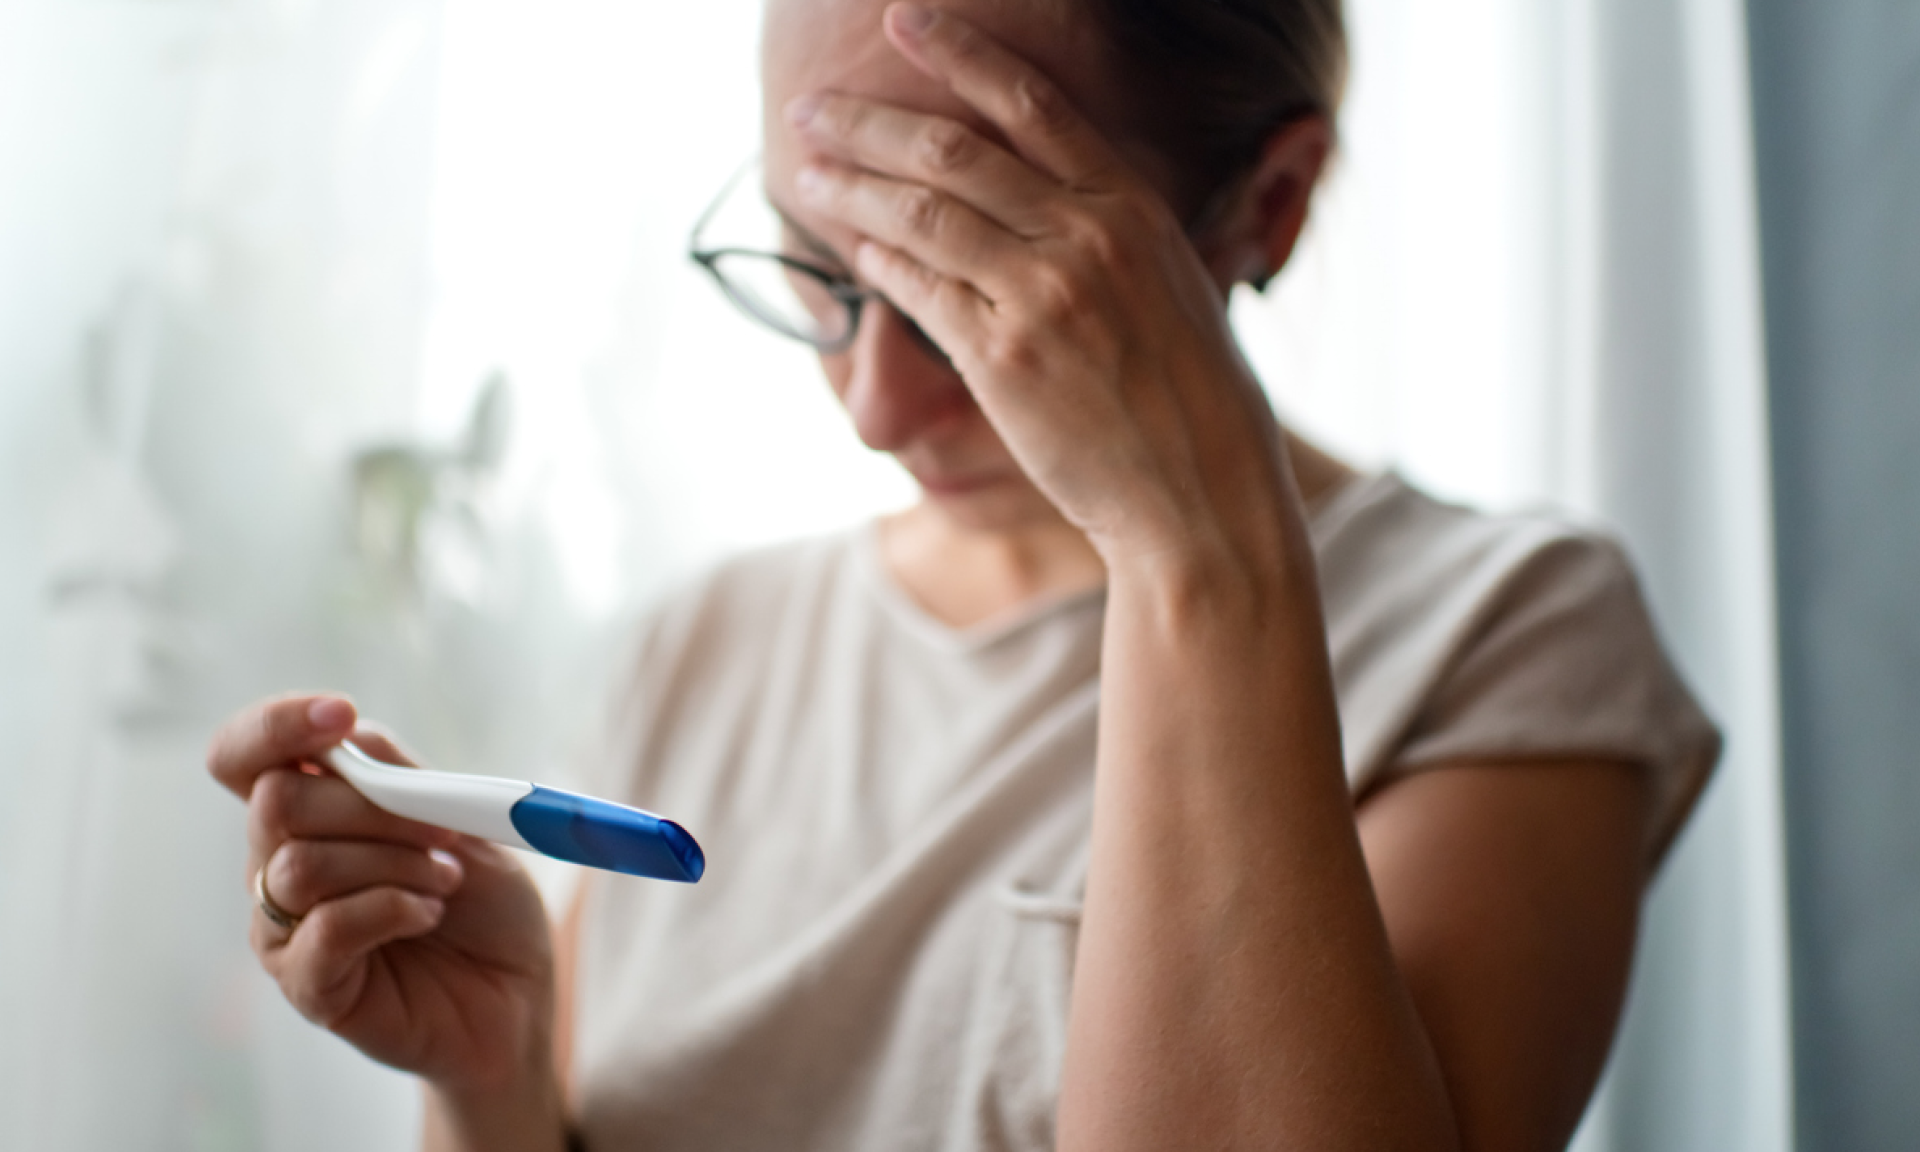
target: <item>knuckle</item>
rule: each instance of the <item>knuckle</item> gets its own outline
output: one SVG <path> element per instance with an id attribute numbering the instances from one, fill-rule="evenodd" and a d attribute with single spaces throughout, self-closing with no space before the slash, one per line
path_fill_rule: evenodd
<path id="1" fill-rule="evenodd" d="M 961 314 L 970 304 L 971 290 L 964 285 L 928 272 L 927 290 L 932 312 L 936 316 Z"/>
<path id="2" fill-rule="evenodd" d="M 302 700 L 296 697 L 283 697 L 271 701 L 263 706 L 259 715 L 260 739 L 266 750 L 277 753 L 288 751 L 298 747 L 307 733 L 305 710 Z"/>
<path id="3" fill-rule="evenodd" d="M 1072 245 L 1079 258 L 1105 274 L 1120 270 L 1129 263 L 1129 247 L 1121 236 L 1134 234 L 1133 229 L 1147 229 L 1152 226 L 1147 220 L 1134 218 L 1129 212 L 1117 213 L 1119 218 L 1111 222 L 1102 218 L 1082 219 L 1073 229 Z"/>
<path id="4" fill-rule="evenodd" d="M 923 130 L 918 144 L 922 168 L 934 174 L 951 173 L 971 166 L 979 155 L 979 138 L 964 126 L 951 121 L 937 121 Z"/>
<path id="5" fill-rule="evenodd" d="M 912 290 L 916 297 L 923 299 L 933 299 L 941 297 L 956 286 L 927 265 L 908 259 L 906 273 L 912 284 Z"/>
<path id="6" fill-rule="evenodd" d="M 342 1013 L 333 1002 L 334 998 L 326 994 L 321 980 L 313 969 L 313 961 L 307 960 L 286 967 L 277 980 L 286 1001 L 307 1020 L 322 1027 L 332 1027 Z"/>
<path id="7" fill-rule="evenodd" d="M 249 804 L 250 813 L 257 829 L 276 840 L 285 838 L 298 813 L 303 779 L 297 771 L 284 768 L 275 768 L 262 773 L 256 782 Z"/>
<path id="8" fill-rule="evenodd" d="M 851 102 L 835 97 L 828 97 L 821 100 L 811 119 L 811 126 L 817 130 L 833 136 L 843 136 L 858 128 L 862 113 Z"/>
<path id="9" fill-rule="evenodd" d="M 947 51 L 963 61 L 977 64 L 986 60 L 989 54 L 988 46 L 984 39 L 971 28 L 955 21 L 942 21 L 942 30 L 946 33 L 945 44 Z"/>
<path id="10" fill-rule="evenodd" d="M 307 966 L 311 966 L 342 956 L 347 950 L 349 929 L 339 901 L 324 901 L 314 905 L 303 917 L 298 931 L 305 936 Z"/>
<path id="11" fill-rule="evenodd" d="M 899 202 L 898 211 L 902 224 L 912 233 L 924 236 L 936 235 L 943 226 L 947 214 L 942 196 L 930 189 L 924 188 L 913 188 L 904 193 Z"/>
<path id="12" fill-rule="evenodd" d="M 1074 318 L 1080 311 L 1085 301 L 1085 292 L 1077 278 L 1058 266 L 1050 266 L 1034 272 L 1029 283 L 1035 321 L 1045 327 L 1057 327 Z"/>
<path id="13" fill-rule="evenodd" d="M 1089 231 L 1082 242 L 1084 257 L 1095 267 L 1107 273 L 1117 272 L 1127 267 L 1130 262 L 1128 249 L 1113 231 L 1102 228 L 1096 228 Z"/>
<path id="14" fill-rule="evenodd" d="M 1031 328 L 1025 325 L 1018 325 L 998 334 L 986 343 L 984 358 L 997 375 L 1019 377 L 1038 372 L 1042 366 L 1042 358 Z"/>
<path id="15" fill-rule="evenodd" d="M 1014 117 L 1028 129 L 1045 134 L 1055 134 L 1063 130 L 1070 120 L 1071 113 L 1063 96 L 1058 89 L 1037 75 L 1025 74 L 1016 79 L 1010 89 Z"/>
<path id="16" fill-rule="evenodd" d="M 281 843 L 268 863 L 267 886 L 280 905 L 297 914 L 320 895 L 324 880 L 325 864 L 316 845 L 309 841 L 294 839 Z"/>

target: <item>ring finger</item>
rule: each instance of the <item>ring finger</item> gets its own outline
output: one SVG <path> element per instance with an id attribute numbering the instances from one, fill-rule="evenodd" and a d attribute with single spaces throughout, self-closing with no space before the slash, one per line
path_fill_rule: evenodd
<path id="1" fill-rule="evenodd" d="M 291 839 L 281 844 L 267 859 L 261 874 L 262 887 L 275 906 L 294 917 L 303 917 L 320 903 L 376 887 L 394 887 L 444 899 L 459 886 L 463 871 L 452 856 L 394 844 L 364 841 Z"/>

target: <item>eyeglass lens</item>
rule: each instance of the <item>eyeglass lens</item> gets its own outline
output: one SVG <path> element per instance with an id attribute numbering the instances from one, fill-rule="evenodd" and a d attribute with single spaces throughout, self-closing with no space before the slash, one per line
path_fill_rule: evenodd
<path id="1" fill-rule="evenodd" d="M 725 252 L 713 258 L 713 270 L 736 302 L 751 314 L 784 333 L 818 345 L 839 345 L 851 338 L 857 304 L 834 293 L 825 281 L 769 254 L 750 252 Z"/>

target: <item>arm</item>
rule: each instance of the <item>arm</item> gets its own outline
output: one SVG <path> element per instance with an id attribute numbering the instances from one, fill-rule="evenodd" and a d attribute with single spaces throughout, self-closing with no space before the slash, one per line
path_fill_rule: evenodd
<path id="1" fill-rule="evenodd" d="M 1644 879 L 1645 827 L 1650 804 L 1648 776 L 1638 765 L 1571 762 L 1456 766 L 1432 769 L 1387 786 L 1359 809 L 1360 835 L 1395 957 L 1441 1065 L 1464 1146 L 1476 1150 L 1560 1149 L 1569 1141 L 1602 1069 L 1626 988 Z"/>
<path id="2" fill-rule="evenodd" d="M 1215 1130 L 1232 1146 L 1523 1149 L 1562 1148 L 1577 1123 L 1611 1042 L 1634 940 L 1649 799 L 1643 773 L 1632 765 L 1579 763 L 1440 767 L 1388 784 L 1353 814 L 1340 762 L 1315 606 L 1275 593 L 1271 619 L 1215 586 L 1183 598 L 1131 590 L 1118 572 L 1108 620 L 1093 848 L 1061 1114 L 1062 1148 L 1154 1147 Z"/>
<path id="3" fill-rule="evenodd" d="M 562 1152 L 566 1147 L 562 1103 L 558 1087 L 548 1077 L 529 1075 L 500 1092 L 454 1092 L 427 1081 L 423 1125 L 423 1150 L 430 1152 Z"/>
<path id="4" fill-rule="evenodd" d="M 1445 1077 L 1397 964 L 1374 892 L 1341 767 L 1336 715 L 1312 580 L 1270 588 L 1257 580 L 1177 572 L 1183 586 L 1121 570 L 1111 573 L 1092 849 L 1060 1110 L 1062 1149 L 1167 1147 L 1190 1141 L 1218 1147 L 1449 1148 L 1461 1145 Z"/>
<path id="5" fill-rule="evenodd" d="M 916 29 L 894 8 L 887 33 L 910 62 L 945 82 L 1006 138 L 1004 147 L 958 122 L 826 93 L 794 119 L 816 151 L 802 195 L 860 233 L 859 272 L 935 337 L 1028 477 L 1098 550 L 1110 574 L 1092 848 L 1059 1113 L 1059 1147 L 1074 1152 L 1169 1148 L 1548 1148 L 1566 1136 L 1607 1047 L 1632 938 L 1645 804 L 1634 769 L 1605 765 L 1445 768 L 1387 786 L 1357 816 L 1347 789 L 1312 553 L 1278 429 L 1226 326 L 1218 269 L 1259 263 L 1247 246 L 1202 260 L 1162 200 L 1034 69 L 949 13 Z M 1277 131 L 1259 170 L 1266 254 L 1285 258 L 1329 136 L 1310 120 Z"/>
<path id="6" fill-rule="evenodd" d="M 1620 1004 L 1634 935 L 1647 805 L 1643 773 L 1625 764 L 1526 764 L 1437 768 L 1388 785 L 1363 805 L 1356 828 L 1335 763 L 1310 759 L 1302 691 L 1263 672 L 1259 628 L 1217 630 L 1203 620 L 1159 634 L 1144 614 L 1110 620 L 1092 868 L 1080 949 L 1061 1118 L 1061 1148 L 1165 1147 L 1188 1141 L 1238 1147 L 1547 1149 L 1565 1146 L 1603 1062 Z"/>

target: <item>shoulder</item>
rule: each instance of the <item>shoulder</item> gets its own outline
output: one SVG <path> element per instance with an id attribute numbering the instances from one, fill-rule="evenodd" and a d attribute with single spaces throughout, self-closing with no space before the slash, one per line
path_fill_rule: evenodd
<path id="1" fill-rule="evenodd" d="M 1637 586 L 1627 553 L 1609 533 L 1547 509 L 1494 515 L 1437 499 L 1389 472 L 1356 480 L 1357 490 L 1341 494 L 1315 523 L 1315 543 L 1331 626 L 1359 624 L 1461 628 L 1503 603 L 1585 597 Z"/>
<path id="2" fill-rule="evenodd" d="M 1492 515 L 1436 499 L 1390 473 L 1360 479 L 1315 519 L 1314 534 L 1330 643 L 1338 671 L 1355 691 L 1385 692 L 1402 708 L 1471 672 L 1466 659 L 1504 636 L 1528 631 L 1532 664 L 1561 671 L 1589 665 L 1618 646 L 1607 638 L 1636 640 L 1644 657 L 1661 652 L 1630 559 L 1611 534 L 1549 510 Z M 1549 625 L 1554 638 L 1545 643 L 1537 625 Z"/>
<path id="3" fill-rule="evenodd" d="M 1371 478 L 1315 525 L 1332 650 L 1356 787 L 1369 787 L 1393 776 L 1453 762 L 1585 758 L 1623 760 L 1646 766 L 1653 774 L 1660 810 L 1652 848 L 1657 855 L 1693 801 L 1718 756 L 1719 738 L 1668 653 L 1627 551 L 1611 533 L 1552 510 L 1490 515 L 1435 499 L 1392 475 Z"/>

